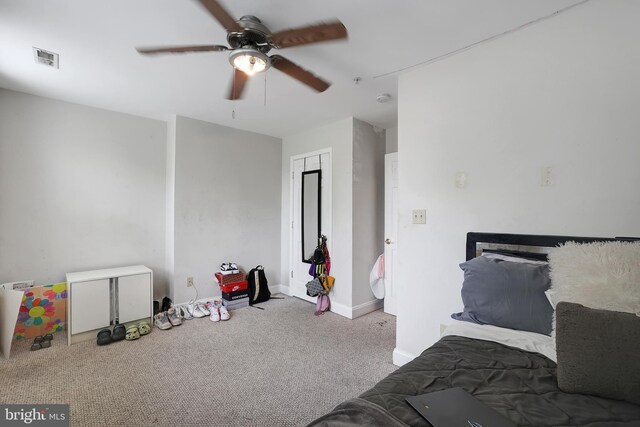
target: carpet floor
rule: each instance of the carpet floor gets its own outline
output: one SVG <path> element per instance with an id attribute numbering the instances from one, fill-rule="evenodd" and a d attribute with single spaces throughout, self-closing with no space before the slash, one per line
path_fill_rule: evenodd
<path id="1" fill-rule="evenodd" d="M 0 359 L 0 403 L 49 404 L 70 403 L 71 426 L 302 426 L 329 411 L 340 402 L 359 395 L 395 369 L 392 363 L 392 353 L 395 343 L 395 317 L 377 311 L 353 320 L 330 313 L 315 317 L 313 304 L 291 297 L 263 303 L 264 311 L 249 307 L 233 311 L 230 321 L 214 323 L 207 318 L 195 319 L 166 331 L 154 328 L 152 333 L 136 341 L 122 341 L 98 348 L 94 340 L 67 346 L 65 334 L 56 333 L 51 348 L 29 352 L 30 340 L 15 342 L 10 360 Z"/>

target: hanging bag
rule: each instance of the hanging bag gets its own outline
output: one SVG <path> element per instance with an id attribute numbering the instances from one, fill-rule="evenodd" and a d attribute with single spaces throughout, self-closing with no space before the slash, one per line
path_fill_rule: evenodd
<path id="1" fill-rule="evenodd" d="M 307 292 L 306 292 L 308 296 L 314 297 L 320 294 L 324 289 L 323 285 L 321 283 L 320 278 L 316 277 L 310 281 L 306 283 Z"/>
<path id="2" fill-rule="evenodd" d="M 317 316 L 320 315 L 324 314 L 325 312 L 330 310 L 330 300 L 328 294 L 324 293 L 321 293 L 318 297 L 316 304 L 316 309 L 314 314 Z"/>

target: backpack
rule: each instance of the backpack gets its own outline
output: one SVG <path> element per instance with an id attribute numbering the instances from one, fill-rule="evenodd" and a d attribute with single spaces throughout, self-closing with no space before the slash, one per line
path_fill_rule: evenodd
<path id="1" fill-rule="evenodd" d="M 250 270 L 247 276 L 249 299 L 249 304 L 252 305 L 270 300 L 271 294 L 268 288 L 268 285 L 262 264 L 258 266 Z"/>

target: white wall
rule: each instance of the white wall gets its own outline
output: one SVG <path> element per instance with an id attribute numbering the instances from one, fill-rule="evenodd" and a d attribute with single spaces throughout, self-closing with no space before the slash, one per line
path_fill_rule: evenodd
<path id="1" fill-rule="evenodd" d="M 419 353 L 438 339 L 439 323 L 449 321 L 449 314 L 462 308 L 459 292 L 463 276 L 457 265 L 465 259 L 465 233 L 473 231 L 594 236 L 640 236 L 640 167 L 639 79 L 640 71 L 640 28 L 636 22 L 640 12 L 640 1 L 592 1 L 531 27 L 402 76 L 399 83 L 399 137 L 400 223 L 398 245 L 398 279 L 405 291 L 399 298 L 395 363 L 402 363 Z M 410 210 L 424 207 L 427 212 L 427 225 L 410 225 Z M 551 165 L 555 172 L 555 186 L 541 187 L 541 168 Z M 468 172 L 468 188 L 458 190 L 453 183 L 457 171 Z"/>
<path id="2" fill-rule="evenodd" d="M 165 245 L 165 165 L 166 123 L 0 89 L 0 282 L 33 279 L 40 283 L 63 281 L 67 272 L 136 264 L 143 264 L 154 270 L 155 289 L 164 289 L 166 279 L 164 271 Z"/>
<path id="3" fill-rule="evenodd" d="M 384 228 L 384 174 L 385 132 L 376 132 L 373 126 L 360 120 L 354 119 L 353 130 L 353 240 L 352 303 L 354 307 L 361 307 L 375 301 L 376 305 L 382 307 L 382 301 L 377 301 L 371 290 L 369 283 L 369 273 L 378 256 L 383 252 Z"/>
<path id="4" fill-rule="evenodd" d="M 330 147 L 332 151 L 331 159 L 332 165 L 332 223 L 331 238 L 328 243 L 332 261 L 331 274 L 337 278 L 332 293 L 332 304 L 351 307 L 352 301 L 351 285 L 352 271 L 352 204 L 353 118 L 348 118 L 316 129 L 282 138 L 282 170 L 281 177 L 282 199 L 281 210 L 282 214 L 281 259 L 281 273 L 284 285 L 288 285 L 290 256 L 289 252 L 290 248 L 290 182 L 291 178 L 290 163 L 291 156 L 302 154 Z"/>
<path id="5" fill-rule="evenodd" d="M 213 276 L 222 262 L 229 261 L 236 262 L 245 272 L 259 264 L 263 264 L 270 286 L 281 284 L 280 262 L 281 140 L 276 138 L 226 127 L 183 117 L 177 117 L 175 160 L 175 192 L 174 265 L 173 300 L 177 303 L 185 302 L 195 297 L 194 290 L 186 287 L 186 277 L 192 276 L 199 291 L 199 299 L 221 294 Z"/>
<path id="6" fill-rule="evenodd" d="M 398 127 L 394 127 L 386 129 L 385 138 L 386 150 L 386 154 L 393 153 L 398 151 Z"/>

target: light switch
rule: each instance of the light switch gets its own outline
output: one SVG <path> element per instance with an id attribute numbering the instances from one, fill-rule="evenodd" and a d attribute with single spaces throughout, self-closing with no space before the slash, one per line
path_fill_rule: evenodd
<path id="1" fill-rule="evenodd" d="M 426 210 L 424 209 L 414 209 L 412 212 L 412 223 L 415 224 L 426 224 Z"/>

